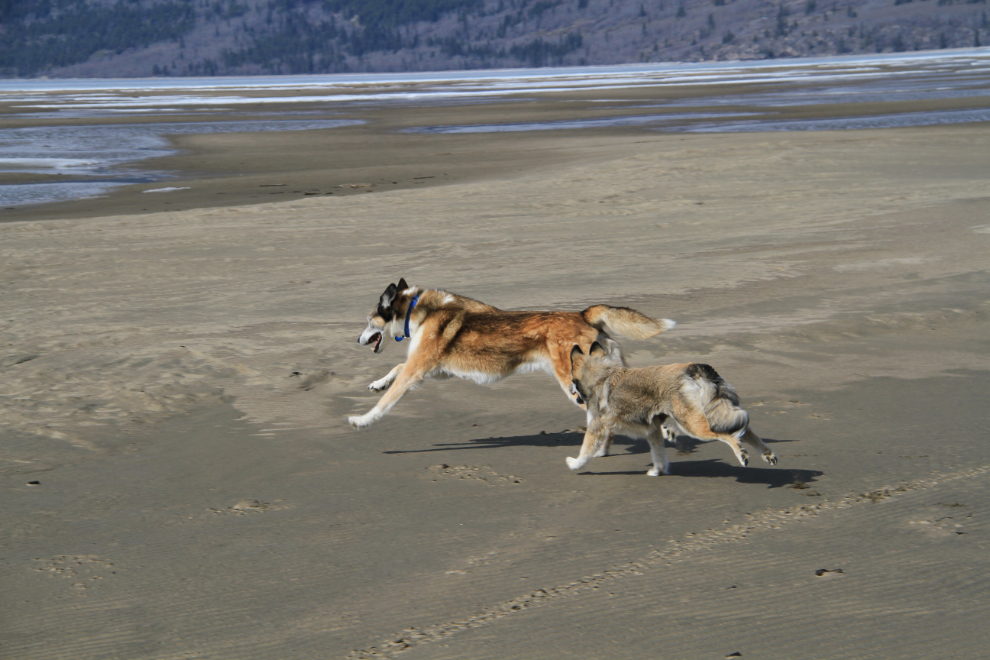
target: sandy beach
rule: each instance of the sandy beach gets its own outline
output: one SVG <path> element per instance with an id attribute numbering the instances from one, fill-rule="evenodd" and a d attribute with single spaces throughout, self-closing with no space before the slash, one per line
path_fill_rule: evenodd
<path id="1" fill-rule="evenodd" d="M 541 132 L 454 134 L 396 133 L 407 127 L 565 116 L 559 102 L 502 103 L 354 110 L 367 124 L 318 131 L 179 136 L 182 153 L 147 165 L 180 173 L 165 185 L 189 189 L 149 196 L 133 185 L 102 198 L 18 208 L 0 222 L 0 582 L 0 655 L 6 658 L 322 658 L 484 659 L 623 658 L 974 658 L 986 653 L 985 621 L 990 614 L 990 427 L 990 129 L 984 124 L 848 131 L 682 134 L 627 127 Z M 365 387 L 403 359 L 405 347 L 390 341 L 380 356 L 355 342 L 384 287 L 402 277 L 423 287 L 447 289 L 507 309 L 580 309 L 599 303 L 628 306 L 679 324 L 651 341 L 622 341 L 631 366 L 693 361 L 709 363 L 739 391 L 754 428 L 780 456 L 778 466 L 739 467 L 727 447 L 683 441 L 668 450 L 673 474 L 650 479 L 647 444 L 619 437 L 612 455 L 573 475 L 563 459 L 577 454 L 584 417 L 547 374 L 518 375 L 486 388 L 464 381 L 426 382 L 372 429 L 354 431 L 344 417 L 371 409 L 377 397 Z M 572 98 L 578 115 L 593 106 L 589 95 Z"/>

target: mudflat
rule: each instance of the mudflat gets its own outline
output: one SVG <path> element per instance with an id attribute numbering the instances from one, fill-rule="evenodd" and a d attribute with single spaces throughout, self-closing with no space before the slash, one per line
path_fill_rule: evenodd
<path id="1" fill-rule="evenodd" d="M 189 172 L 146 208 L 140 189 L 26 211 L 37 215 L 0 225 L 0 421 L 1 649 L 11 658 L 629 658 L 818 657 L 977 657 L 985 645 L 979 632 L 990 612 L 990 452 L 986 413 L 990 388 L 990 131 L 983 125 L 830 132 L 669 134 L 633 129 L 447 135 L 399 134 L 382 122 L 318 132 L 179 137 L 187 151 L 168 167 Z M 654 340 L 622 342 L 632 366 L 692 361 L 709 363 L 738 390 L 756 431 L 778 454 L 779 465 L 741 468 L 724 445 L 683 442 L 670 453 L 672 475 L 651 479 L 647 443 L 618 438 L 612 453 L 574 475 L 563 459 L 577 454 L 584 417 L 547 374 L 520 375 L 485 388 L 463 381 L 426 382 L 370 430 L 353 431 L 344 416 L 370 410 L 377 396 L 364 388 L 403 359 L 405 345 L 389 343 L 380 356 L 355 341 L 381 291 L 400 277 L 427 288 L 444 288 L 507 309 L 582 309 L 597 302 L 626 306 L 680 323 Z M 401 120 L 422 126 L 434 110 L 422 107 Z"/>

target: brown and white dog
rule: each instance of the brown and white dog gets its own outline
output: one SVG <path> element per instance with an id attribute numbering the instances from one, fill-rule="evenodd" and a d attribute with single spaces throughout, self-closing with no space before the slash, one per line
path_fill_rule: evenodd
<path id="1" fill-rule="evenodd" d="M 396 366 L 384 377 L 370 384 L 370 391 L 387 391 L 374 408 L 364 415 L 348 417 L 348 422 L 356 428 L 367 427 L 387 414 L 408 389 L 424 379 L 458 377 L 487 385 L 514 373 L 544 371 L 554 375 L 569 398 L 580 405 L 571 388 L 571 350 L 576 345 L 588 350 L 595 341 L 609 341 L 609 332 L 632 338 L 649 338 L 676 325 L 672 320 L 649 318 L 632 309 L 597 305 L 580 312 L 554 312 L 504 311 L 472 299 L 439 290 L 409 286 L 403 278 L 397 284 L 390 284 L 368 317 L 368 325 L 357 341 L 362 345 L 373 344 L 375 353 L 380 353 L 387 335 L 395 336 L 396 341 L 409 340 L 407 361 Z"/>
<path id="2" fill-rule="evenodd" d="M 595 342 L 587 352 L 575 344 L 571 354 L 573 384 L 577 394 L 587 405 L 588 425 L 579 456 L 565 459 L 570 469 L 577 470 L 585 466 L 591 459 L 606 453 L 614 432 L 619 431 L 646 438 L 650 446 L 654 465 L 647 475 L 658 476 L 669 472 L 664 441 L 680 433 L 705 442 L 719 440 L 729 445 L 742 466 L 748 466 L 749 458 L 740 441 L 760 451 L 764 460 L 775 466 L 778 458 L 749 427 L 749 414 L 740 407 L 736 391 L 709 365 L 696 363 L 663 365 L 636 369 L 624 367 L 614 342 L 607 341 L 603 345 Z"/>

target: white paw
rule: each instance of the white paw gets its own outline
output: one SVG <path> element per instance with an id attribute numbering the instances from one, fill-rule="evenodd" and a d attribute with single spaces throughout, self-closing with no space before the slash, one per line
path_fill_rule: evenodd
<path id="1" fill-rule="evenodd" d="M 378 392 L 386 391 L 392 382 L 384 378 L 373 382 L 369 385 L 367 389 L 371 391 Z"/>
<path id="2" fill-rule="evenodd" d="M 596 458 L 608 456 L 609 448 L 604 446 L 594 453 L 592 457 Z"/>
<path id="3" fill-rule="evenodd" d="M 566 457 L 566 461 L 568 466 L 571 470 L 575 470 L 579 469 L 586 464 L 578 459 Z"/>
<path id="4" fill-rule="evenodd" d="M 738 457 L 739 461 L 743 467 L 748 467 L 749 461 L 748 454 L 745 452 L 741 452 Z"/>
<path id="5" fill-rule="evenodd" d="M 665 471 L 661 471 L 659 467 L 653 467 L 647 472 L 647 476 L 655 477 L 665 475 L 666 473 Z"/>
<path id="6" fill-rule="evenodd" d="M 768 463 L 772 465 L 776 465 L 778 460 L 775 454 L 771 453 L 763 455 L 763 459 Z"/>
<path id="7" fill-rule="evenodd" d="M 350 416 L 346 419 L 350 425 L 355 428 L 363 428 L 368 426 L 372 423 L 373 419 L 369 419 L 367 415 L 363 415 L 361 416 Z"/>

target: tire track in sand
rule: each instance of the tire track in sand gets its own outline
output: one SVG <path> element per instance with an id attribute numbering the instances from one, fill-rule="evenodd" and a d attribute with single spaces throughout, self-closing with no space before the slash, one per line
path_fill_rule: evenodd
<path id="1" fill-rule="evenodd" d="M 990 474 L 990 464 L 951 473 L 941 474 L 895 486 L 883 486 L 867 492 L 847 496 L 839 500 L 766 511 L 750 514 L 747 521 L 724 529 L 690 533 L 681 541 L 671 541 L 667 549 L 653 551 L 639 559 L 563 584 L 530 592 L 462 619 L 416 628 L 408 628 L 389 636 L 377 645 L 351 651 L 346 660 L 366 660 L 391 658 L 415 647 L 446 640 L 462 631 L 477 628 L 548 603 L 590 592 L 625 578 L 644 575 L 648 571 L 686 559 L 695 553 L 742 541 L 755 534 L 814 519 L 825 514 L 837 513 L 867 504 L 873 504 L 908 492 L 928 489 L 950 482 Z"/>

